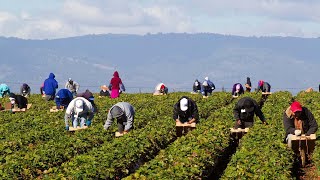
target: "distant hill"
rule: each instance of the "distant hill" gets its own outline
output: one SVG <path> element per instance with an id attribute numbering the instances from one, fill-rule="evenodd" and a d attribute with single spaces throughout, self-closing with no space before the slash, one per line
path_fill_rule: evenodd
<path id="1" fill-rule="evenodd" d="M 0 83 L 6 82 L 17 93 L 21 83 L 25 82 L 29 83 L 35 93 L 39 93 L 39 87 L 52 71 L 55 74 L 61 88 L 69 77 L 80 83 L 82 92 L 87 88 L 98 93 L 100 85 L 109 83 L 114 70 L 118 70 L 128 92 L 151 92 L 157 83 L 162 82 L 168 85 L 170 91 L 191 91 L 192 85 L 195 79 L 203 80 L 206 75 L 214 82 L 218 90 L 225 89 L 230 90 L 233 84 L 239 82 L 244 84 L 247 76 L 251 77 L 254 88 L 257 84 L 258 80 L 262 79 L 270 83 L 272 87 L 272 91 L 285 90 L 296 92 L 309 87 L 317 88 L 320 82 L 317 76 L 320 68 L 320 38 L 272 37 L 245 37 L 203 33 L 196 34 L 174 33 L 170 34 L 162 34 L 132 35 L 120 34 L 92 35 L 52 40 L 26 40 L 15 38 L 0 38 L 0 51 L 1 55 L 0 74 Z"/>

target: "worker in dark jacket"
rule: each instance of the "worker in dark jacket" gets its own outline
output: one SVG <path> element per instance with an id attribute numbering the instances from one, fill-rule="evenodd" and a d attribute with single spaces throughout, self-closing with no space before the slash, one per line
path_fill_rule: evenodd
<path id="1" fill-rule="evenodd" d="M 24 83 L 23 84 L 20 89 L 20 92 L 22 96 L 26 97 L 30 96 L 31 89 L 28 84 Z"/>
<path id="2" fill-rule="evenodd" d="M 44 81 L 44 85 L 43 89 L 45 96 L 45 100 L 49 101 L 50 100 L 54 100 L 56 92 L 56 90 L 58 87 L 58 83 L 55 79 L 55 75 L 52 73 L 50 73 L 48 78 Z"/>
<path id="3" fill-rule="evenodd" d="M 174 106 L 173 114 L 173 118 L 176 122 L 177 123 L 182 123 L 182 124 L 186 123 L 190 124 L 193 123 L 197 123 L 199 120 L 199 116 L 198 109 L 196 104 L 193 100 L 186 96 L 184 96 L 179 99 L 179 100 Z M 178 128 L 177 126 L 177 132 L 176 132 L 178 137 L 182 136 L 182 134 L 183 128 Z"/>
<path id="4" fill-rule="evenodd" d="M 55 100 L 55 104 L 56 102 L 57 109 L 60 109 L 62 105 L 65 108 L 67 108 L 69 104 L 73 99 L 73 94 L 67 89 L 60 89 L 56 95 Z"/>
<path id="5" fill-rule="evenodd" d="M 109 88 L 105 85 L 104 85 L 100 87 L 101 90 L 99 94 L 99 97 L 105 97 L 103 96 L 110 97 Z"/>
<path id="6" fill-rule="evenodd" d="M 14 93 L 10 93 L 9 95 L 9 99 L 11 103 L 11 108 L 13 109 L 15 104 L 17 104 L 18 108 L 22 109 L 23 108 L 27 108 L 28 101 L 27 98 L 26 98 L 21 95 L 15 95 Z"/>
<path id="7" fill-rule="evenodd" d="M 195 93 L 197 93 L 201 92 L 201 83 L 197 80 L 199 79 L 196 79 L 193 85 L 193 92 Z"/>
<path id="8" fill-rule="evenodd" d="M 92 105 L 93 106 L 93 110 L 94 112 L 98 112 L 97 106 L 96 105 L 94 101 L 94 96 L 92 92 L 90 92 L 87 88 L 86 91 L 82 93 L 77 94 L 77 97 L 83 97 L 89 101 Z"/>
<path id="9" fill-rule="evenodd" d="M 244 90 L 243 86 L 239 83 L 237 83 L 233 85 L 232 94 L 234 96 L 238 96 L 242 94 L 244 94 Z"/>
<path id="10" fill-rule="evenodd" d="M 263 82 L 265 81 L 261 80 L 258 82 L 258 86 L 256 92 L 259 92 L 261 90 L 263 92 L 270 92 L 271 88 L 271 85 L 267 82 Z"/>
<path id="11" fill-rule="evenodd" d="M 310 134 L 314 134 L 317 130 L 318 129 L 318 125 L 313 115 L 310 111 L 310 110 L 305 107 L 302 107 L 300 103 L 296 101 L 295 101 L 287 108 L 283 115 L 283 120 L 284 128 L 286 132 L 286 143 L 287 141 L 289 147 L 291 147 L 291 139 L 292 135 L 296 135 L 298 136 L 302 134 L 309 136 Z"/>
<path id="12" fill-rule="evenodd" d="M 246 89 L 246 92 L 250 92 L 252 87 L 251 81 L 249 77 L 247 77 L 247 81 L 245 85 Z"/>
<path id="13" fill-rule="evenodd" d="M 234 117 L 236 121 L 234 128 L 243 128 L 241 129 L 252 127 L 254 122 L 254 114 L 256 114 L 263 123 L 266 124 L 265 118 L 263 113 L 255 100 L 249 97 L 244 97 L 239 100 L 235 106 L 233 111 Z"/>

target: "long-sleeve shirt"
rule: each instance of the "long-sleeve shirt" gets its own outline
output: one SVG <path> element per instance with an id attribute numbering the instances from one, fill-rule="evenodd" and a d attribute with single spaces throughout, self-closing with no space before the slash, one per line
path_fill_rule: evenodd
<path id="1" fill-rule="evenodd" d="M 78 117 L 84 117 L 84 118 L 92 120 L 94 116 L 94 110 L 92 104 L 86 99 L 82 97 L 78 97 L 74 99 L 69 103 L 69 104 L 66 110 L 65 117 L 65 125 L 68 126 L 69 124 L 68 122 L 72 115 L 74 116 L 76 111 L 76 101 L 80 99 L 84 102 L 83 105 L 83 111 L 78 114 Z"/>
<path id="2" fill-rule="evenodd" d="M 233 110 L 233 112 L 235 120 L 240 120 L 246 122 L 253 122 L 254 120 L 254 114 L 256 114 L 262 122 L 265 122 L 265 118 L 263 114 L 256 101 L 251 98 L 247 97 L 243 97 L 245 98 L 240 99 L 236 105 L 235 106 Z M 253 111 L 249 112 L 242 112 L 240 111 L 244 109 L 244 103 L 247 99 L 248 100 L 252 101 L 254 109 Z"/>
<path id="3" fill-rule="evenodd" d="M 127 131 L 133 127 L 134 118 L 135 112 L 134 107 L 130 104 L 126 102 L 119 102 L 111 107 L 108 113 L 106 123 L 105 121 L 104 129 L 106 129 L 106 130 L 111 126 L 113 122 L 113 118 L 111 113 L 110 112 L 114 106 L 116 106 L 120 107 L 122 111 L 123 111 L 126 118 L 125 119 L 123 123 L 124 126 L 125 124 L 125 129 L 123 130 Z"/>
<path id="4" fill-rule="evenodd" d="M 80 86 L 79 85 L 77 82 L 73 81 L 72 85 L 68 80 L 65 85 L 65 88 L 72 92 L 77 92 L 78 91 Z"/>
<path id="5" fill-rule="evenodd" d="M 173 118 L 174 120 L 179 119 L 179 120 L 184 122 L 189 120 L 190 119 L 194 118 L 196 121 L 197 123 L 199 120 L 199 115 L 197 106 L 195 102 L 189 98 L 185 96 L 181 98 L 174 106 L 173 114 Z M 188 101 L 188 109 L 186 111 L 182 111 L 180 108 L 180 101 L 182 98 L 186 98 Z"/>
<path id="6" fill-rule="evenodd" d="M 302 113 L 299 119 L 302 120 L 303 124 L 302 122 L 303 133 L 304 131 L 306 135 L 314 134 L 317 130 L 318 129 L 318 125 L 312 113 L 306 107 L 302 107 Z M 294 119 L 293 114 L 289 107 L 284 113 L 283 116 L 283 122 L 286 133 L 286 137 L 289 134 L 294 134 L 294 132 L 296 129 L 295 125 L 294 124 Z"/>
<path id="7" fill-rule="evenodd" d="M 72 93 L 67 89 L 61 89 L 61 91 L 60 89 L 56 95 L 55 100 L 55 102 L 57 107 L 60 108 L 60 106 L 68 106 L 71 101 L 72 101 L 73 97 Z"/>

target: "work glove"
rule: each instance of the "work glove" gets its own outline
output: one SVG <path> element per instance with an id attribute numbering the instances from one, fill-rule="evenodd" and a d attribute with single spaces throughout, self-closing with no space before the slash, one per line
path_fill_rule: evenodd
<path id="1" fill-rule="evenodd" d="M 69 131 L 69 126 L 67 126 L 66 125 L 65 130 Z"/>
<path id="2" fill-rule="evenodd" d="M 296 130 L 295 129 L 294 134 L 298 136 L 301 135 L 301 130 Z"/>
<path id="3" fill-rule="evenodd" d="M 87 126 L 90 126 L 91 124 L 91 120 L 87 120 L 86 123 Z"/>

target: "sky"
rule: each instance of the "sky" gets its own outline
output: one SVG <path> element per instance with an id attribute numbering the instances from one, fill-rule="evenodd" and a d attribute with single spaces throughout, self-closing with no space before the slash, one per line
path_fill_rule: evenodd
<path id="1" fill-rule="evenodd" d="M 138 34 L 143 35 L 149 33 L 153 34 L 160 33 L 215 33 L 229 35 L 252 36 L 291 36 L 309 38 L 320 37 L 320 0 L 314 0 L 199 0 L 29 0 L 25 1 L 21 0 L 12 0 L 8 1 L 2 0 L 0 7 L 0 36 L 9 37 L 16 37 L 26 39 L 53 39 L 78 36 L 92 34 Z"/>

